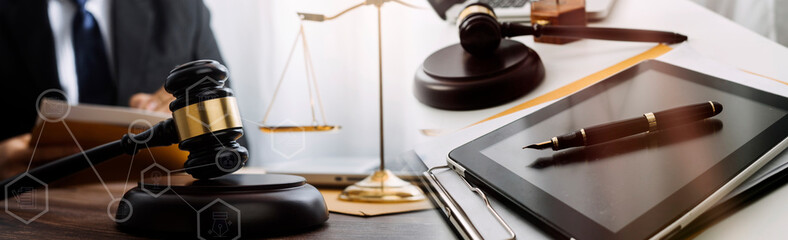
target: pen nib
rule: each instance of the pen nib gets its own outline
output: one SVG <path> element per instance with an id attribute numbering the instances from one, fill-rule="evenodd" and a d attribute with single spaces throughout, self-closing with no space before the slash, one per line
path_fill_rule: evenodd
<path id="1" fill-rule="evenodd" d="M 522 148 L 523 149 L 529 148 L 536 149 L 543 149 L 550 148 L 552 143 L 551 141 L 546 141 L 544 142 L 538 143 L 529 145 Z"/>

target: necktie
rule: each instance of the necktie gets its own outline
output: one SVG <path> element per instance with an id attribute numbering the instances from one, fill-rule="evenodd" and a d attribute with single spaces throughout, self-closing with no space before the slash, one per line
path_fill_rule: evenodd
<path id="1" fill-rule="evenodd" d="M 88 103 L 110 105 L 114 104 L 116 100 L 116 90 L 111 78 L 106 51 L 100 30 L 97 22 L 92 14 L 85 9 L 85 4 L 87 0 L 74 0 L 77 6 L 77 12 L 74 17 L 72 24 L 72 36 L 77 74 L 79 94 L 79 102 L 84 103 Z"/>

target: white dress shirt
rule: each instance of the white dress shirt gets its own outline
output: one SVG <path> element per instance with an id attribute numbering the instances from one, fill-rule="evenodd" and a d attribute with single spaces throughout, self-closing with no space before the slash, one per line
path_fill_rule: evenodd
<path id="1" fill-rule="evenodd" d="M 72 23 L 77 10 L 76 4 L 71 0 L 48 0 L 48 14 L 52 32 L 53 33 L 58 72 L 60 84 L 67 95 L 69 104 L 77 104 L 79 100 L 78 82 L 77 77 L 74 50 L 72 40 Z M 114 75 L 113 65 L 114 61 L 112 49 L 111 26 L 111 0 L 88 0 L 85 5 L 86 10 L 91 13 L 96 20 L 100 29 L 106 50 L 110 71 Z"/>

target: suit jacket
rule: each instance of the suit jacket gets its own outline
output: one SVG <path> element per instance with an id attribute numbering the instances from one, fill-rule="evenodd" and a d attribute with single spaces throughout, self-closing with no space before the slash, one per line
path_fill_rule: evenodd
<path id="1" fill-rule="evenodd" d="M 114 44 L 114 74 L 118 105 L 128 105 L 128 100 L 133 94 L 143 92 L 151 93 L 162 87 L 169 72 L 176 65 L 198 59 L 212 59 L 223 62 L 212 31 L 209 25 L 210 17 L 209 12 L 201 0 L 116 0 L 111 3 L 112 11 L 110 23 L 113 31 L 110 35 Z M 34 125 L 37 115 L 35 103 L 39 94 L 48 89 L 61 89 L 57 69 L 53 34 L 51 30 L 47 7 L 47 0 L 0 0 L 0 71 L 2 84 L 0 98 L 2 105 L 1 122 L 5 123 L 0 128 L 0 140 L 30 132 Z"/>

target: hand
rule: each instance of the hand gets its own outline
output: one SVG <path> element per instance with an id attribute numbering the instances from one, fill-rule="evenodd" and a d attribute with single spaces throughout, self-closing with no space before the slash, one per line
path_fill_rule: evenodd
<path id="1" fill-rule="evenodd" d="M 175 99 L 172 95 L 166 92 L 163 87 L 152 94 L 142 93 L 138 93 L 132 96 L 129 101 L 129 106 L 133 108 L 141 109 L 151 111 L 162 112 L 167 113 L 171 113 L 169 107 L 169 103 Z"/>
<path id="2" fill-rule="evenodd" d="M 0 179 L 4 179 L 23 172 L 27 169 L 28 165 L 35 166 L 63 157 L 80 152 L 76 146 L 38 146 L 35 150 L 30 144 L 32 134 L 28 133 L 7 139 L 0 143 Z"/>

